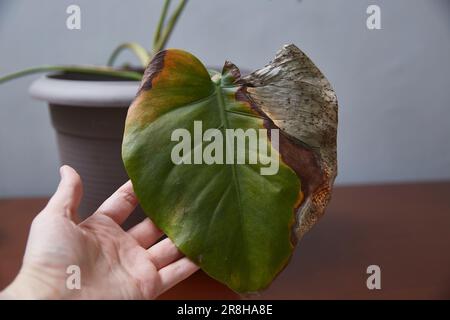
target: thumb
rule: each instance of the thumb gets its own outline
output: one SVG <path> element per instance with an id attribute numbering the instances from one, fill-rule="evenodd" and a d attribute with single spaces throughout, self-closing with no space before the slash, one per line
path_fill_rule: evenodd
<path id="1" fill-rule="evenodd" d="M 74 220 L 82 197 L 82 184 L 81 179 L 77 172 L 69 166 L 65 165 L 60 168 L 60 173 L 61 179 L 57 189 L 55 193 L 49 201 L 46 208 L 47 210 L 51 214 L 63 215 L 72 220 Z"/>

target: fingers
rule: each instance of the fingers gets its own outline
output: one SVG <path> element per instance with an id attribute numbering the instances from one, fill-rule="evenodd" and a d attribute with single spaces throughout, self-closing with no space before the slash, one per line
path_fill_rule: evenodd
<path id="1" fill-rule="evenodd" d="M 46 207 L 46 212 L 53 214 L 60 214 L 72 220 L 76 220 L 76 215 L 82 196 L 82 184 L 81 179 L 77 172 L 72 168 L 64 164 L 60 169 L 61 180 L 55 193 L 49 201 Z"/>
<path id="2" fill-rule="evenodd" d="M 169 289 L 187 278 L 200 268 L 196 265 L 186 257 L 185 257 L 159 270 L 160 277 L 162 286 L 162 291 L 161 293 Z"/>
<path id="3" fill-rule="evenodd" d="M 168 265 L 174 261 L 182 257 L 182 253 L 178 250 L 172 241 L 168 237 L 153 246 L 147 250 L 150 256 L 151 260 L 158 270 Z"/>
<path id="4" fill-rule="evenodd" d="M 141 222 L 130 229 L 128 232 L 143 248 L 148 248 L 158 240 L 163 234 L 163 232 L 155 226 L 155 225 L 148 217 Z"/>
<path id="5" fill-rule="evenodd" d="M 114 220 L 119 225 L 123 223 L 137 206 L 138 201 L 134 193 L 131 181 L 128 181 L 123 185 L 101 205 L 98 209 L 95 214 L 102 214 L 107 216 Z"/>

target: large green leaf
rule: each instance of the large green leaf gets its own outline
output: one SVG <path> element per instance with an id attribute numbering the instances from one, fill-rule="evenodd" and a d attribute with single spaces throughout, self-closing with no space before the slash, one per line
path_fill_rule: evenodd
<path id="1" fill-rule="evenodd" d="M 140 89 L 128 112 L 122 151 L 125 166 L 141 204 L 147 214 L 174 242 L 180 250 L 211 276 L 238 292 L 254 292 L 265 288 L 286 265 L 292 253 L 296 240 L 304 234 L 322 213 L 329 198 L 336 171 L 336 141 L 337 105 L 335 96 L 328 82 L 307 57 L 296 46 L 290 45 L 283 48 L 271 64 L 242 78 L 237 67 L 227 61 L 221 73 L 210 74 L 199 60 L 187 52 L 173 49 L 159 52 L 153 59 L 147 69 Z M 201 160 L 202 152 L 209 152 L 220 137 L 214 136 L 209 139 L 189 141 L 189 151 L 182 155 L 192 160 L 191 164 L 175 162 L 171 156 L 179 144 L 171 135 L 178 129 L 186 129 L 193 137 L 200 124 L 204 133 L 208 129 L 219 129 L 223 136 L 223 154 L 233 155 L 233 164 L 219 163 L 206 164 Z M 279 144 L 275 143 L 277 131 L 270 131 L 260 136 L 258 145 L 236 143 L 232 145 L 225 143 L 227 129 L 279 130 Z M 275 174 L 262 174 L 270 159 L 279 161 L 279 167 Z M 256 155 L 257 163 L 249 163 L 249 159 Z M 244 155 L 244 163 L 237 160 Z"/>

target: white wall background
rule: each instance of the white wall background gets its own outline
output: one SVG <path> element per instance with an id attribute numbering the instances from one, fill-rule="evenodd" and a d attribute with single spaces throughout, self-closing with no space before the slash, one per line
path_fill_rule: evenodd
<path id="1" fill-rule="evenodd" d="M 257 68 L 267 63 L 283 43 L 293 42 L 306 52 L 324 72 L 334 86 L 339 99 L 339 184 L 450 179 L 450 1 L 444 0 L 245 0 L 191 0 L 169 44 L 192 52 L 209 65 L 220 65 L 227 58 L 244 68 Z M 138 41 L 149 46 L 162 4 L 162 0 L 13 0 L 0 0 L 0 75 L 26 67 L 43 64 L 102 64 L 116 45 L 125 41 Z M 58 161 L 55 141 L 45 104 L 31 100 L 27 95 L 27 88 L 35 76 L 0 85 L 0 197 L 27 195 L 45 195 L 53 192 L 58 179 Z M 66 6 L 77 3 L 82 8 L 82 31 L 70 31 L 65 28 Z M 368 31 L 365 25 L 366 9 L 369 4 L 378 4 L 382 11 L 382 30 Z M 132 57 L 124 55 L 124 60 Z"/>

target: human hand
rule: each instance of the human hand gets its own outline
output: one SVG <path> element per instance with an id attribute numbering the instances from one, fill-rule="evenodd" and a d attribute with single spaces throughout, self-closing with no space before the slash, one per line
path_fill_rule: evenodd
<path id="1" fill-rule="evenodd" d="M 64 166 L 60 169 L 61 181 L 56 192 L 47 205 L 34 219 L 31 228 L 22 267 L 14 282 L 0 294 L 1 298 L 20 299 L 152 299 L 186 278 L 199 269 L 196 265 L 180 253 L 169 238 L 157 242 L 163 234 L 148 218 L 126 232 L 120 226 L 137 205 L 137 200 L 129 180 L 101 205 L 95 213 L 81 223 L 77 224 L 77 211 L 82 195 L 82 186 L 80 177 L 71 167 Z M 65 272 L 70 265 L 79 266 L 81 273 L 81 289 L 70 289 L 65 285 L 69 275 Z"/>

